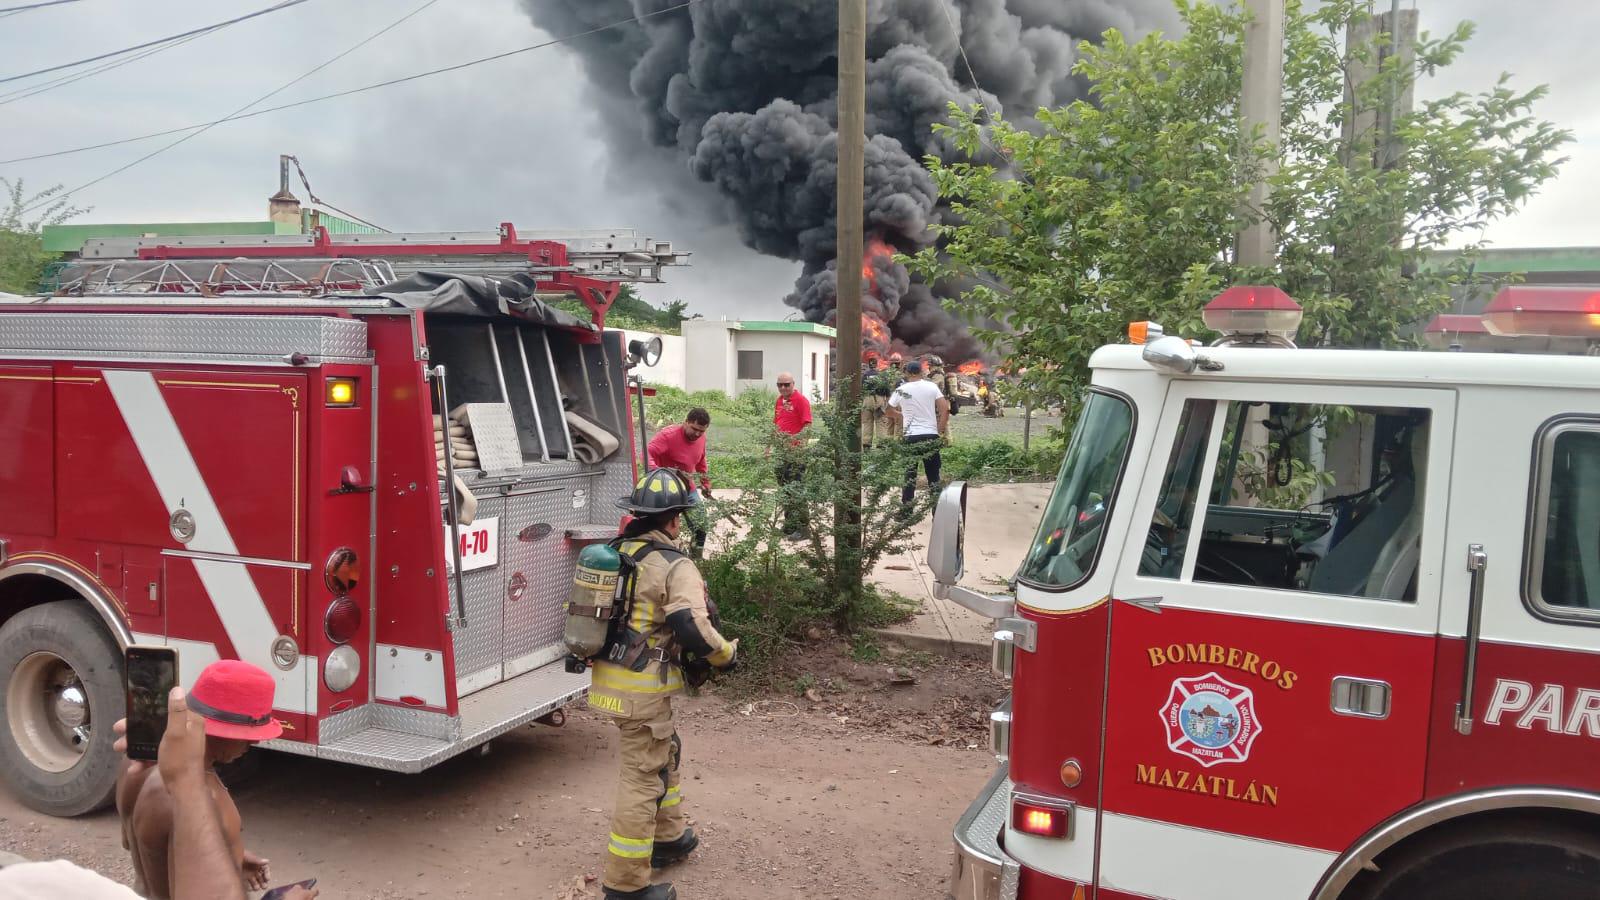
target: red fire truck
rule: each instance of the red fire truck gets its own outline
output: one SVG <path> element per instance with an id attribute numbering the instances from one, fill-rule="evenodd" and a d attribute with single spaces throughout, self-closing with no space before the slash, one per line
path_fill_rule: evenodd
<path id="1" fill-rule="evenodd" d="M 1208 900 L 1600 897 L 1600 383 L 1600 288 L 1512 286 L 1496 297 L 1479 323 L 1442 320 L 1430 331 L 1440 344 L 1492 349 L 1497 336 L 1581 355 L 1295 350 L 1299 306 L 1276 288 L 1231 288 L 1206 309 L 1206 324 L 1225 337 L 1206 348 L 1142 322 L 1129 334 L 1143 345 L 1107 346 L 1092 356 L 1093 381 L 1051 498 L 1008 596 L 960 588 L 965 485 L 947 488 L 936 512 L 929 559 L 944 596 L 995 619 L 994 667 L 1013 679 L 1010 700 L 992 715 L 991 742 L 1003 765 L 957 825 L 953 898 Z"/>
<path id="2" fill-rule="evenodd" d="M 123 714 L 122 649 L 133 642 L 177 647 L 183 684 L 219 657 L 250 660 L 277 679 L 274 715 L 286 728 L 272 749 L 403 772 L 417 772 L 539 718 L 551 719 L 587 690 L 587 676 L 564 671 L 560 616 L 580 544 L 615 535 L 619 517 L 611 501 L 631 488 L 635 468 L 627 369 L 649 351 L 602 324 L 621 282 L 653 280 L 680 257 L 669 245 L 619 231 L 521 237 L 509 223 L 495 233 L 394 234 L 103 239 L 58 273 L 54 295 L 0 302 L 0 768 L 18 798 L 43 812 L 71 816 L 107 803 L 117 768 L 110 725 Z M 583 319 L 545 302 L 576 296 L 588 307 Z"/>

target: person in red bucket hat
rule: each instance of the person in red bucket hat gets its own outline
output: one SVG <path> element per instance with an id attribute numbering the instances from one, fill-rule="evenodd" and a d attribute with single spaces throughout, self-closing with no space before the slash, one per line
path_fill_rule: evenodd
<path id="1" fill-rule="evenodd" d="M 278 737 L 284 727 L 271 716 L 276 683 L 271 675 L 261 668 L 240 660 L 220 660 L 207 666 L 187 693 L 187 707 L 204 718 L 206 778 L 227 843 L 247 890 L 264 890 L 269 884 L 268 860 L 243 848 L 240 813 L 226 788 L 217 776 L 214 767 L 240 759 L 253 743 Z M 126 766 L 117 784 L 116 801 L 122 824 L 124 847 L 130 851 L 135 872 L 135 891 L 153 900 L 164 900 L 170 896 L 172 880 L 168 867 L 174 817 L 172 801 L 157 768 Z"/>

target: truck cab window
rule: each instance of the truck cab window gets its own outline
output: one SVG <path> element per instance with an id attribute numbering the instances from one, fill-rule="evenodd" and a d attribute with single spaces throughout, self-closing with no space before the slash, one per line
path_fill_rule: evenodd
<path id="1" fill-rule="evenodd" d="M 1133 410 L 1127 401 L 1111 394 L 1092 392 L 1075 428 L 1056 484 L 1029 553 L 1018 575 L 1022 581 L 1046 588 L 1067 589 L 1081 582 L 1092 570 L 1104 541 L 1104 530 L 1111 511 L 1112 498 L 1120 478 L 1133 425 Z"/>
<path id="2" fill-rule="evenodd" d="M 1529 585 L 1533 600 L 1547 612 L 1558 616 L 1592 618 L 1600 615 L 1600 422 L 1568 422 L 1547 430 L 1541 448 L 1541 463 L 1538 478 Z"/>
<path id="3" fill-rule="evenodd" d="M 1415 599 L 1427 459 L 1429 412 L 1421 409 L 1230 401 L 1226 404 L 1216 457 L 1208 502 L 1204 505 L 1193 569 L 1194 581 L 1410 602 Z M 1211 401 L 1190 401 L 1175 442 L 1141 562 L 1141 575 L 1179 578 L 1193 534 L 1197 492 L 1208 427 L 1215 409 Z"/>

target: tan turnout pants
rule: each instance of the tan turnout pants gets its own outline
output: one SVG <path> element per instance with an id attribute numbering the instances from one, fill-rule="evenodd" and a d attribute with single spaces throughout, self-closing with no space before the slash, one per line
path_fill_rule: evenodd
<path id="1" fill-rule="evenodd" d="M 608 887 L 624 892 L 642 889 L 651 883 L 651 853 L 655 842 L 668 842 L 681 837 L 686 828 L 679 783 L 681 744 L 673 725 L 670 703 L 664 700 L 645 718 L 617 718 L 621 749 L 620 772 L 603 883 Z"/>

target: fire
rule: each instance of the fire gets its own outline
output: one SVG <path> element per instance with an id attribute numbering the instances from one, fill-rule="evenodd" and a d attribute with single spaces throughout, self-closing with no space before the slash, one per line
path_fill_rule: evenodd
<path id="1" fill-rule="evenodd" d="M 867 239 L 863 253 L 862 276 L 867 280 L 867 291 L 876 297 L 878 291 L 876 275 L 873 265 L 875 259 L 892 257 L 894 251 L 891 246 L 875 235 L 871 235 Z"/>
<path id="2" fill-rule="evenodd" d="M 886 325 L 874 315 L 869 313 L 862 316 L 862 329 L 865 343 L 875 345 L 886 345 L 888 341 L 888 333 Z"/>
<path id="3" fill-rule="evenodd" d="M 956 371 L 963 375 L 973 376 L 982 373 L 984 366 L 980 360 L 973 360 L 956 367 Z"/>

